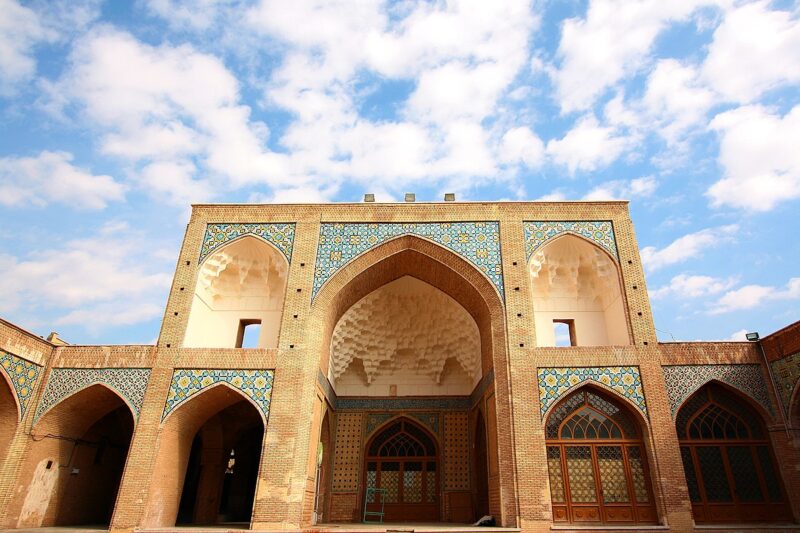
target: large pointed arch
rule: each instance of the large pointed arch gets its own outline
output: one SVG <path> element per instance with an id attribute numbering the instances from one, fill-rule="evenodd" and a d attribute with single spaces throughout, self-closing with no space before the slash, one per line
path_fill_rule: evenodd
<path id="1" fill-rule="evenodd" d="M 266 428 L 266 417 L 256 403 L 244 393 L 225 382 L 218 382 L 203 389 L 181 403 L 164 418 L 159 435 L 153 470 L 155 479 L 151 482 L 142 524 L 147 527 L 173 527 L 178 520 L 187 474 L 199 434 L 206 425 L 212 423 L 218 426 L 224 426 L 229 433 L 232 429 L 225 425 L 225 420 L 236 422 L 248 417 L 258 421 L 260 442 Z M 201 523 L 212 523 L 216 520 L 222 487 L 218 477 L 224 473 L 226 457 L 224 453 L 215 458 L 218 469 L 208 474 L 217 476 L 198 482 L 208 484 L 209 490 L 213 493 L 211 498 L 213 509 L 201 509 L 195 515 L 202 516 Z M 256 460 L 253 467 L 258 469 L 261 460 Z M 229 453 L 227 449 L 218 451 Z M 261 447 L 259 443 L 258 450 L 260 455 Z M 194 487 L 198 492 L 201 488 Z M 252 510 L 252 500 L 249 504 Z"/>
<path id="2" fill-rule="evenodd" d="M 104 388 L 119 398 L 122 402 L 129 410 L 135 422 L 138 417 L 138 408 L 131 403 L 130 399 L 123 394 L 118 390 L 109 384 L 101 381 L 92 381 L 62 397 L 58 398 L 55 402 L 49 405 L 42 411 L 37 410 L 32 429 L 36 428 L 40 421 L 61 404 L 67 401 L 72 397 L 80 394 L 87 389 L 97 386 Z M 46 388 L 45 395 L 49 394 Z"/>
<path id="3" fill-rule="evenodd" d="M 517 483 L 513 457 L 513 419 L 510 398 L 510 381 L 504 304 L 494 284 L 471 263 L 442 246 L 417 236 L 405 235 L 385 242 L 354 258 L 335 273 L 318 292 L 312 304 L 308 323 L 311 330 L 321 333 L 313 339 L 314 344 L 307 347 L 310 352 L 320 354 L 320 369 L 323 375 L 328 375 L 331 333 L 338 320 L 354 303 L 378 288 L 404 276 L 414 277 L 440 290 L 452 298 L 468 312 L 475 321 L 480 333 L 482 375 L 494 375 L 492 402 L 496 411 L 498 443 L 497 464 L 490 482 L 495 485 L 491 492 L 499 496 L 492 499 L 492 514 L 505 526 L 515 526 L 517 513 Z"/>
<path id="4" fill-rule="evenodd" d="M 0 370 L 0 465 L 2 465 L 9 450 L 10 445 L 19 426 L 19 421 L 21 417 L 21 409 L 12 384 L 9 379 L 4 370 Z"/>

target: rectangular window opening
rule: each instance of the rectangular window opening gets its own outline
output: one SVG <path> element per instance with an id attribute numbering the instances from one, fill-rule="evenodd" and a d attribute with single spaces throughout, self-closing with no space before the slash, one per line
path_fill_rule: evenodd
<path id="1" fill-rule="evenodd" d="M 237 337 L 236 348 L 257 348 L 261 329 L 261 319 L 240 319 Z"/>
<path id="2" fill-rule="evenodd" d="M 562 347 L 577 346 L 574 319 L 559 319 L 557 320 L 553 320 L 555 341 L 555 347 Z"/>

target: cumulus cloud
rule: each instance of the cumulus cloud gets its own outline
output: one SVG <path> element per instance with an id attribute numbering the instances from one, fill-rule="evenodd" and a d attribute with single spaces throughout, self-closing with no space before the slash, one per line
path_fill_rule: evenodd
<path id="1" fill-rule="evenodd" d="M 724 172 L 724 177 L 709 188 L 707 194 L 715 207 L 726 206 L 742 208 L 752 211 L 766 211 L 775 207 L 778 203 L 800 197 L 800 116 L 800 105 L 796 106 L 784 116 L 758 105 L 740 107 L 720 114 L 713 119 L 710 126 L 720 136 L 720 149 L 718 161 Z"/>
<path id="2" fill-rule="evenodd" d="M 751 309 L 767 303 L 782 300 L 793 300 L 800 299 L 800 278 L 791 278 L 785 287 L 766 286 L 754 284 L 745 286 L 725 293 L 711 306 L 710 314 L 721 314 L 735 311 Z"/>
<path id="3" fill-rule="evenodd" d="M 713 1 L 679 0 L 669 1 L 649 0 L 634 2 L 623 0 L 591 0 L 585 17 L 567 19 L 564 23 L 558 50 L 559 66 L 553 74 L 557 95 L 562 111 L 568 112 L 590 108 L 604 91 L 624 78 L 636 72 L 646 64 L 655 39 L 671 22 L 685 20 L 701 6 L 717 4 Z"/>
<path id="4" fill-rule="evenodd" d="M 499 158 L 501 162 L 512 165 L 519 164 L 529 168 L 536 168 L 544 164 L 545 148 L 543 142 L 538 136 L 527 127 L 517 127 L 508 130 L 503 136 L 501 142 L 499 152 Z"/>
<path id="5" fill-rule="evenodd" d="M 605 200 L 621 200 L 643 198 L 651 197 L 659 185 L 656 178 L 652 176 L 645 176 L 631 180 L 613 180 L 600 185 L 592 189 L 583 199 L 596 201 Z"/>
<path id="6" fill-rule="evenodd" d="M 717 294 L 730 288 L 736 283 L 736 279 L 732 278 L 717 278 L 710 276 L 681 274 L 672 278 L 669 284 L 663 286 L 649 291 L 649 294 L 652 299 L 660 299 L 668 296 L 672 296 L 680 298 L 696 298 L 710 295 Z"/>
<path id="7" fill-rule="evenodd" d="M 800 71 L 797 67 L 800 63 L 800 19 L 794 12 L 770 9 L 770 2 L 760 1 L 742 4 L 727 11 L 722 22 L 716 29 L 706 58 L 702 67 L 703 79 L 728 101 L 747 103 L 751 102 L 770 89 L 786 84 L 800 82 Z"/>
<path id="8" fill-rule="evenodd" d="M 105 327 L 138 323 L 155 318 L 160 315 L 171 277 L 167 272 L 158 270 L 164 261 L 148 256 L 140 244 L 141 236 L 123 224 L 107 224 L 94 236 L 69 240 L 61 246 L 43 249 L 22 257 L 5 254 L 0 255 L 0 291 L 4 296 L 0 310 L 7 315 L 12 312 L 16 314 L 27 312 L 31 309 L 55 311 L 54 323 L 59 324 L 78 324 L 80 320 L 89 319 L 84 325 L 93 332 L 101 331 Z"/>
<path id="9" fill-rule="evenodd" d="M 552 139 L 547 143 L 546 152 L 556 163 L 566 166 L 572 175 L 577 171 L 592 171 L 605 166 L 617 159 L 630 143 L 630 139 L 620 134 L 613 127 L 602 126 L 594 115 L 588 115 L 576 121 L 572 129 L 565 134 L 561 139 Z"/>
<path id="10" fill-rule="evenodd" d="M 0 157 L 0 204 L 17 207 L 33 205 L 40 206 L 56 203 L 88 209 L 103 209 L 110 202 L 123 200 L 125 187 L 109 175 L 95 175 L 72 164 L 73 157 L 71 153 L 43 151 L 34 157 Z"/>
<path id="11" fill-rule="evenodd" d="M 723 242 L 728 242 L 732 241 L 739 228 L 736 224 L 701 230 L 697 232 L 685 235 L 677 239 L 665 247 L 660 249 L 650 246 L 641 249 L 641 258 L 645 268 L 651 271 L 682 262 L 699 255 L 706 249 L 718 245 Z"/>

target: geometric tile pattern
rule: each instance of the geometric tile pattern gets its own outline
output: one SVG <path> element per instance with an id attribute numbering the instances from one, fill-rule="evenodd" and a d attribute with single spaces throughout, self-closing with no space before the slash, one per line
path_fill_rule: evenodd
<path id="1" fill-rule="evenodd" d="M 295 227 L 295 223 L 261 223 L 231 224 L 216 223 L 207 225 L 198 263 L 202 263 L 203 259 L 216 249 L 232 240 L 245 235 L 252 235 L 260 238 L 276 246 L 286 257 L 287 261 L 291 262 L 292 249 Z"/>
<path id="2" fill-rule="evenodd" d="M 339 411 L 394 411 L 417 410 L 468 410 L 472 405 L 468 396 L 443 396 L 430 398 L 424 397 L 402 397 L 380 398 L 358 397 L 338 397 L 335 408 Z"/>
<path id="3" fill-rule="evenodd" d="M 240 391 L 253 401 L 263 413 L 264 419 L 268 421 L 270 408 L 274 371 L 270 370 L 236 369 L 175 369 L 173 375 L 162 416 L 162 421 L 179 405 L 202 390 L 219 383 L 225 383 Z"/>
<path id="4" fill-rule="evenodd" d="M 468 458 L 470 454 L 469 424 L 468 413 L 464 412 L 450 412 L 444 414 L 444 435 L 443 442 L 444 470 L 444 480 L 445 490 L 470 490 L 470 470 Z"/>
<path id="5" fill-rule="evenodd" d="M 8 379 L 11 383 L 19 405 L 19 419 L 21 420 L 25 413 L 41 371 L 41 367 L 35 364 L 4 351 L 0 350 L 0 368 L 7 375 Z"/>
<path id="6" fill-rule="evenodd" d="M 661 367 L 664 375 L 668 397 L 673 417 L 675 416 L 681 404 L 696 391 L 711 380 L 716 380 L 726 384 L 746 394 L 765 408 L 770 413 L 775 415 L 770 401 L 761 365 L 757 364 L 721 364 L 719 365 L 674 365 Z"/>
<path id="7" fill-rule="evenodd" d="M 419 223 L 322 223 L 316 260 L 312 296 L 312 300 L 327 280 L 352 259 L 370 249 L 393 238 L 404 235 L 415 235 L 437 243 L 454 252 L 475 266 L 489 278 L 503 297 L 504 293 L 500 250 L 499 222 L 481 222 Z"/>
<path id="8" fill-rule="evenodd" d="M 781 401 L 787 414 L 791 413 L 791 407 L 790 407 L 792 395 L 800 378 L 800 352 L 794 354 L 772 362 L 771 364 L 778 388 Z"/>
<path id="9" fill-rule="evenodd" d="M 573 233 L 596 243 L 610 253 L 617 260 L 618 256 L 612 221 L 527 221 L 523 223 L 526 247 L 526 257 L 529 261 L 535 250 L 551 239 L 563 233 Z"/>
<path id="10" fill-rule="evenodd" d="M 147 368 L 53 368 L 50 374 L 43 397 L 38 406 L 34 420 L 38 420 L 42 415 L 65 398 L 94 384 L 104 384 L 119 394 L 132 409 L 136 419 L 138 417 L 147 387 L 151 370 Z"/>
<path id="11" fill-rule="evenodd" d="M 359 486 L 359 474 L 362 468 L 361 459 L 361 450 L 364 444 L 362 436 L 362 412 L 353 413 L 339 413 L 337 423 L 334 450 L 334 464 L 332 480 L 332 492 L 355 492 Z"/>
<path id="12" fill-rule="evenodd" d="M 391 413 L 385 412 L 380 413 L 370 412 L 365 415 L 365 427 L 364 434 L 367 438 L 377 429 L 390 419 L 400 416 L 405 416 L 419 422 L 436 435 L 439 433 L 439 413 L 425 413 L 417 412 L 401 413 L 395 412 Z"/>
<path id="13" fill-rule="evenodd" d="M 539 395 L 541 415 L 543 417 L 549 408 L 553 405 L 568 391 L 577 385 L 586 381 L 594 381 L 618 393 L 627 398 L 639 408 L 646 417 L 647 409 L 638 366 L 616 366 L 614 367 L 576 367 L 538 368 Z"/>

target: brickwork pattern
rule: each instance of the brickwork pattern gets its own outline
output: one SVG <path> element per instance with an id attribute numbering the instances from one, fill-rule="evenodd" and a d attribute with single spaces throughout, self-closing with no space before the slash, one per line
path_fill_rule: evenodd
<path id="1" fill-rule="evenodd" d="M 363 444 L 362 429 L 362 413 L 341 413 L 338 417 L 334 449 L 333 492 L 356 492 L 359 488 L 358 484 L 361 465 L 361 449 Z"/>
<path id="2" fill-rule="evenodd" d="M 138 417 L 147 387 L 151 370 L 139 368 L 54 368 L 50 373 L 43 396 L 37 408 L 34 420 L 38 420 L 46 412 L 65 398 L 94 384 L 103 384 L 119 394 L 130 407 L 134 414 L 134 418 Z"/>
<path id="3" fill-rule="evenodd" d="M 617 260 L 618 256 L 612 221 L 525 221 L 524 225 L 526 248 L 526 259 L 529 260 L 535 251 L 554 238 L 565 233 L 571 233 L 585 238 L 599 245 Z"/>
<path id="4" fill-rule="evenodd" d="M 546 412 L 566 393 L 577 385 L 587 381 L 595 382 L 617 393 L 630 400 L 646 417 L 647 409 L 639 368 L 635 366 L 616 366 L 612 367 L 571 367 L 539 368 L 538 373 L 539 395 L 541 416 L 544 418 Z"/>
<path id="5" fill-rule="evenodd" d="M 291 262 L 292 249 L 294 237 L 295 223 L 257 223 L 235 224 L 221 224 L 217 223 L 207 225 L 201 248 L 198 264 L 202 262 L 205 258 L 215 250 L 235 239 L 248 235 L 254 236 L 272 244 L 281 251 L 288 261 Z"/>
<path id="6" fill-rule="evenodd" d="M 241 391 L 257 405 L 266 421 L 269 417 L 274 371 L 272 370 L 234 369 L 217 370 L 213 369 L 176 369 L 173 374 L 162 417 L 162 421 L 182 403 L 194 395 L 209 387 L 223 383 Z"/>
<path id="7" fill-rule="evenodd" d="M 19 406 L 19 420 L 23 418 L 33 395 L 34 390 L 41 373 L 41 367 L 31 362 L 7 352 L 0 350 L 0 368 L 6 375 L 11 384 Z"/>
<path id="8" fill-rule="evenodd" d="M 470 486 L 470 447 L 468 417 L 468 413 L 450 413 L 444 413 L 444 490 L 468 490 Z"/>
<path id="9" fill-rule="evenodd" d="M 710 381 L 716 380 L 731 386 L 745 394 L 760 404 L 769 413 L 775 415 L 770 401 L 763 370 L 760 364 L 741 364 L 739 365 L 672 365 L 662 367 L 672 415 L 676 416 L 678 410 L 685 400 L 701 387 Z"/>
<path id="10" fill-rule="evenodd" d="M 321 288 L 331 276 L 352 259 L 368 250 L 393 238 L 404 235 L 414 235 L 433 241 L 453 251 L 471 263 L 490 279 L 502 296 L 503 288 L 499 227 L 497 222 L 484 221 L 479 222 L 405 223 L 323 223 L 320 228 L 319 247 L 317 253 L 312 298 L 316 296 Z"/>

